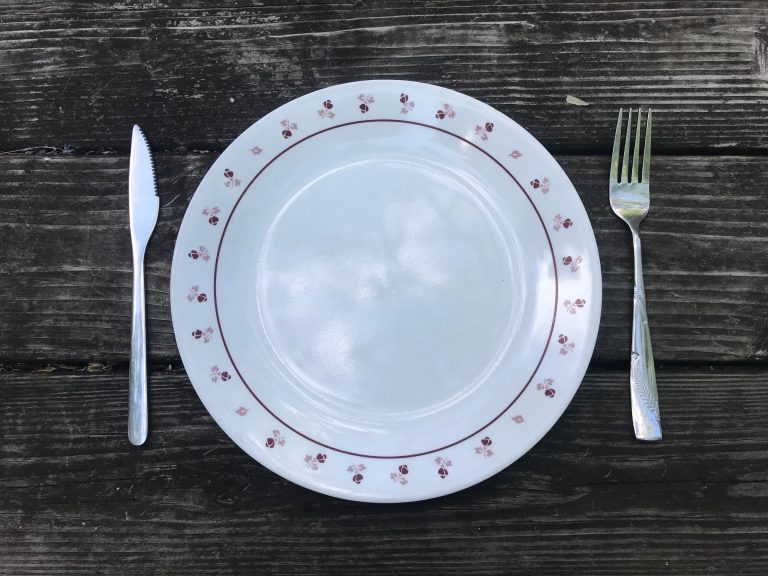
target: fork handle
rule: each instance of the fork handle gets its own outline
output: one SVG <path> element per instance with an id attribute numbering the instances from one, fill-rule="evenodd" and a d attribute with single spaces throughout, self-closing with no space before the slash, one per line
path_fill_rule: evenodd
<path id="1" fill-rule="evenodd" d="M 645 300 L 642 266 L 641 243 L 638 231 L 632 227 L 634 255 L 634 290 L 631 367 L 630 377 L 631 406 L 634 429 L 636 438 L 647 441 L 656 441 L 662 438 L 659 406 L 655 372 Z"/>
<path id="2" fill-rule="evenodd" d="M 147 386 L 146 349 L 145 324 L 144 256 L 143 251 L 135 251 L 133 261 L 133 300 L 131 351 L 129 373 L 128 437 L 131 443 L 138 446 L 144 443 L 148 434 L 148 409 Z"/>

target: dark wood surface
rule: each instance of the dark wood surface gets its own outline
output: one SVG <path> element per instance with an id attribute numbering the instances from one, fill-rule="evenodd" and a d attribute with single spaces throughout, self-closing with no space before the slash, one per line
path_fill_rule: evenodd
<path id="1" fill-rule="evenodd" d="M 433 501 L 399 505 L 370 505 L 322 497 L 278 478 L 235 447 L 204 411 L 182 370 L 154 372 L 152 380 L 152 436 L 148 445 L 135 449 L 125 439 L 125 370 L 83 372 L 61 369 L 47 373 L 5 372 L 4 395 L 14 400 L 2 408 L 4 448 L 0 554 L 7 574 L 244 574 L 401 574 L 421 570 L 428 574 L 604 574 L 608 575 L 715 574 L 765 574 L 768 569 L 768 457 L 764 407 L 768 401 L 764 369 L 661 367 L 658 374 L 666 427 L 664 442 L 646 446 L 633 440 L 627 420 L 628 392 L 625 369 L 592 369 L 568 410 L 548 435 L 519 462 L 477 487 Z"/>
<path id="2" fill-rule="evenodd" d="M 295 2 L 68 2 L 7 0 L 0 7 L 0 522 L 0 574 L 8 574 L 432 574 L 768 575 L 768 110 L 768 2 L 469 2 Z M 206 168 L 237 134 L 267 111 L 297 96 L 334 83 L 378 77 L 426 81 L 461 90 L 509 113 L 553 151 L 578 189 L 592 219 L 604 267 L 604 308 L 597 348 L 588 376 L 563 418 L 531 452 L 500 474 L 476 487 L 434 501 L 392 506 L 352 503 L 314 494 L 268 472 L 233 445 L 205 412 L 181 367 L 169 319 L 168 286 L 172 245 L 186 206 Z M 628 232 L 607 206 L 608 156 L 618 106 L 652 105 L 655 109 L 652 213 L 644 224 L 646 284 L 665 430 L 663 442 L 640 445 L 631 434 L 627 380 L 632 262 Z M 130 447 L 126 435 L 130 278 L 126 185 L 130 125 L 140 122 L 156 151 L 162 209 L 146 262 L 151 346 L 151 436 L 145 447 Z M 586 108 L 565 104 L 567 94 L 586 100 Z"/>

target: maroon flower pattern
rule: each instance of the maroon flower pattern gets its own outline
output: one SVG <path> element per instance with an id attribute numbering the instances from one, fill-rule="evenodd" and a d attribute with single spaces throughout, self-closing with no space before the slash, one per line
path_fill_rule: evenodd
<path id="1" fill-rule="evenodd" d="M 479 135 L 480 139 L 483 141 L 487 141 L 489 136 L 488 136 L 493 130 L 494 126 L 491 122 L 487 122 L 483 125 L 476 125 L 475 130 L 475 134 Z"/>
<path id="2" fill-rule="evenodd" d="M 349 473 L 353 474 L 352 479 L 353 483 L 359 484 L 363 481 L 364 477 L 362 472 L 366 470 L 366 465 L 362 464 L 355 464 L 351 465 L 346 469 Z"/>
<path id="3" fill-rule="evenodd" d="M 390 475 L 392 482 L 397 483 L 401 485 L 406 485 L 408 482 L 407 476 L 409 472 L 408 466 L 405 464 L 401 464 L 396 472 L 392 472 Z"/>
<path id="4" fill-rule="evenodd" d="M 402 106 L 401 110 L 401 114 L 406 115 L 415 108 L 415 102 L 409 99 L 408 95 L 402 92 L 400 96 L 400 101 L 403 106 Z"/>
<path id="5" fill-rule="evenodd" d="M 516 423 L 517 424 L 521 424 L 525 422 L 524 418 L 522 415 L 518 414 L 512 417 L 512 421 Z"/>
<path id="6" fill-rule="evenodd" d="M 564 218 L 558 213 L 553 219 L 554 224 L 552 228 L 556 231 L 560 231 L 560 229 L 568 229 L 573 226 L 573 221 L 569 218 Z"/>
<path id="7" fill-rule="evenodd" d="M 332 119 L 337 115 L 332 111 L 333 105 L 332 101 L 328 99 L 323 102 L 322 108 L 317 111 L 319 116 L 322 118 Z"/>
<path id="8" fill-rule="evenodd" d="M 575 343 L 569 341 L 568 336 L 561 334 L 558 337 L 558 343 L 561 345 L 560 352 L 561 355 L 566 355 L 575 349 Z"/>
<path id="9" fill-rule="evenodd" d="M 581 263 L 583 262 L 583 256 L 578 256 L 575 258 L 569 255 L 567 256 L 563 257 L 562 261 L 565 266 L 569 266 L 572 272 L 577 272 L 580 268 Z"/>
<path id="10" fill-rule="evenodd" d="M 447 117 L 450 119 L 455 117 L 456 113 L 451 104 L 445 103 L 443 106 L 443 108 L 438 110 L 435 115 L 436 118 L 441 120 Z"/>
<path id="11" fill-rule="evenodd" d="M 517 159 L 522 156 L 522 153 L 518 150 L 515 149 L 508 155 L 514 159 Z"/>
<path id="12" fill-rule="evenodd" d="M 208 207 L 204 208 L 201 215 L 208 217 L 208 222 L 212 225 L 217 225 L 219 221 L 218 214 L 220 213 L 220 209 L 216 206 L 209 209 Z"/>
<path id="13" fill-rule="evenodd" d="M 284 446 L 286 440 L 284 436 L 282 436 L 279 430 L 272 430 L 272 436 L 268 437 L 265 442 L 265 446 L 268 448 L 273 448 L 276 446 Z"/>
<path id="14" fill-rule="evenodd" d="M 493 456 L 493 452 L 490 447 L 493 443 L 490 437 L 487 436 L 480 440 L 480 446 L 475 447 L 475 454 L 482 454 L 484 458 L 489 458 Z"/>
<path id="15" fill-rule="evenodd" d="M 282 135 L 286 139 L 292 137 L 293 133 L 298 129 L 298 125 L 295 123 L 287 119 L 281 120 L 281 125 L 283 126 Z"/>
<path id="16" fill-rule="evenodd" d="M 192 332 L 192 337 L 197 340 L 201 339 L 205 343 L 209 343 L 211 340 L 214 332 L 213 328 L 209 327 L 204 330 L 197 329 Z"/>
<path id="17" fill-rule="evenodd" d="M 234 173 L 231 169 L 227 168 L 224 172 L 225 180 L 225 186 L 228 188 L 236 187 L 240 186 L 241 182 L 239 179 L 235 178 Z"/>
<path id="18" fill-rule="evenodd" d="M 320 464 L 323 464 L 327 459 L 326 455 L 322 453 L 318 453 L 317 455 L 313 456 L 309 454 L 305 456 L 304 460 L 308 467 L 312 470 L 318 470 Z"/>
<path id="19" fill-rule="evenodd" d="M 241 416 L 245 416 L 248 413 L 249 409 L 242 406 L 239 407 L 239 408 L 235 410 L 235 413 Z"/>
<path id="20" fill-rule="evenodd" d="M 255 146 L 253 146 L 250 150 L 253 155 L 258 155 L 262 153 L 263 151 L 263 149 L 257 145 Z"/>
<path id="21" fill-rule="evenodd" d="M 195 285 L 191 287 L 186 299 L 190 302 L 197 300 L 198 302 L 203 303 L 207 301 L 207 295 L 199 291 L 199 286 Z"/>
<path id="22" fill-rule="evenodd" d="M 201 259 L 204 261 L 210 261 L 210 255 L 206 247 L 201 245 L 197 250 L 192 250 L 188 253 L 188 257 L 194 260 Z"/>
<path id="23" fill-rule="evenodd" d="M 530 182 L 531 186 L 535 189 L 541 189 L 542 193 L 545 194 L 549 193 L 550 189 L 550 181 L 548 178 L 544 178 L 540 180 L 539 179 L 535 179 Z"/>
<path id="24" fill-rule="evenodd" d="M 563 301 L 563 306 L 567 309 L 570 314 L 576 314 L 579 308 L 583 308 L 586 304 L 586 300 L 579 298 L 573 301 L 567 300 Z"/>
<path id="25" fill-rule="evenodd" d="M 364 114 L 368 112 L 371 105 L 373 105 L 375 101 L 373 96 L 369 94 L 370 95 L 359 94 L 358 99 L 361 103 L 359 106 L 360 111 Z"/>
<path id="26" fill-rule="evenodd" d="M 223 381 L 227 381 L 231 379 L 231 374 L 226 371 L 221 371 L 217 365 L 213 365 L 211 369 L 210 378 L 212 382 L 216 383 L 220 379 Z"/>
<path id="27" fill-rule="evenodd" d="M 439 476 L 443 479 L 448 476 L 449 472 L 448 468 L 452 467 L 452 462 L 448 459 L 441 456 L 437 456 L 434 461 L 438 468 L 437 472 Z"/>
<path id="28" fill-rule="evenodd" d="M 552 398 L 555 396 L 554 381 L 552 378 L 547 378 L 540 382 L 536 385 L 536 389 L 544 391 L 545 396 Z"/>

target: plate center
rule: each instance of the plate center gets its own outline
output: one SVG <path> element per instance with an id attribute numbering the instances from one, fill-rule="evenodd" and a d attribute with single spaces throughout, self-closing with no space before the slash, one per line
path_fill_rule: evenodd
<path id="1" fill-rule="evenodd" d="M 482 385 L 509 346 L 524 295 L 519 264 L 476 183 L 447 172 L 444 165 L 379 155 L 376 159 L 337 164 L 296 191 L 270 225 L 256 267 L 250 307 L 251 325 L 262 329 L 276 357 L 291 376 L 283 380 L 316 411 L 371 425 L 427 415 L 451 406 Z"/>

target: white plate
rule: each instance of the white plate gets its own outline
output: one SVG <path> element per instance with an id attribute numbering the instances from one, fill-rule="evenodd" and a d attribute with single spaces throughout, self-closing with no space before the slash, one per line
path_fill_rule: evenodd
<path id="1" fill-rule="evenodd" d="M 597 249 L 589 220 L 574 188 L 557 163 L 531 135 L 503 114 L 465 95 L 431 85 L 387 80 L 352 83 L 320 90 L 282 106 L 247 129 L 215 162 L 192 199 L 179 233 L 172 266 L 171 297 L 174 328 L 182 359 L 197 393 L 217 423 L 245 451 L 282 477 L 322 493 L 360 501 L 399 502 L 435 497 L 470 486 L 503 469 L 530 449 L 560 417 L 581 382 L 593 350 L 600 316 L 601 280 Z"/>

